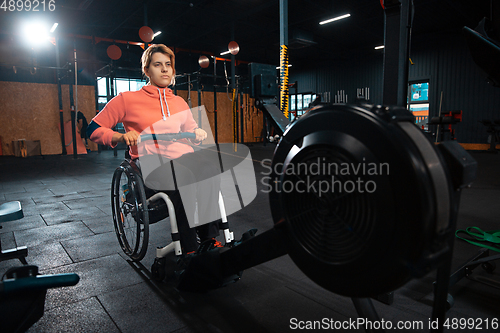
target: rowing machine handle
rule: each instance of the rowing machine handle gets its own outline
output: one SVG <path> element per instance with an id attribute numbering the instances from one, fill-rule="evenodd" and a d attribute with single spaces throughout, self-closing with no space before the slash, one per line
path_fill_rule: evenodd
<path id="1" fill-rule="evenodd" d="M 144 134 L 140 136 L 142 142 L 143 141 L 150 140 L 171 141 L 175 141 L 181 139 L 187 138 L 188 139 L 193 139 L 197 138 L 195 133 L 187 132 L 181 132 L 179 133 L 175 133 L 153 134 Z"/>

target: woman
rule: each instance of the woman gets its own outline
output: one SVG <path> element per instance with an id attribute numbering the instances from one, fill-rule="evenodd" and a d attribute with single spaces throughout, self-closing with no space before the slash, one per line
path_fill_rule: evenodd
<path id="1" fill-rule="evenodd" d="M 174 83 L 175 71 L 175 54 L 163 44 L 154 44 L 144 51 L 141 61 L 143 74 L 149 78 L 149 83 L 139 91 L 122 93 L 110 100 L 103 110 L 89 123 L 88 137 L 97 143 L 114 147 L 120 142 L 129 145 L 131 158 L 140 160 L 142 164 L 156 154 L 160 155 L 162 159 L 174 161 L 175 169 L 175 178 L 191 184 L 204 181 L 204 186 L 198 189 L 188 186 L 185 194 L 197 199 L 182 202 L 179 192 L 169 196 L 174 204 L 184 254 L 191 253 L 198 248 L 197 233 L 201 241 L 214 239 L 219 233 L 218 223 L 214 222 L 201 225 L 195 229 L 189 227 L 187 212 L 191 218 L 196 211 L 204 212 L 218 207 L 219 178 L 220 168 L 203 155 L 203 151 L 194 153 L 193 147 L 180 140 L 160 146 L 154 142 L 141 144 L 141 151 L 137 150 L 141 133 L 167 133 L 192 132 L 197 136 L 193 143 L 198 144 L 207 138 L 207 133 L 198 127 L 187 104 L 181 97 L 175 96 L 168 86 Z M 150 173 L 152 177 L 145 179 L 146 186 L 165 191 L 169 176 L 157 176 L 173 172 L 160 168 Z M 112 130 L 115 125 L 122 122 L 127 133 L 119 133 Z M 217 247 L 222 247 L 221 242 L 215 241 Z M 162 163 L 169 168 L 170 163 Z"/>

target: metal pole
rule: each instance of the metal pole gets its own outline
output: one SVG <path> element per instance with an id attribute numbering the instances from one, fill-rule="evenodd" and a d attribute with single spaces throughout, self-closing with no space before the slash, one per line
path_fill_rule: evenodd
<path id="1" fill-rule="evenodd" d="M 76 114 L 78 111 L 78 98 L 77 87 L 78 83 L 77 74 L 77 63 L 76 46 L 76 42 L 74 39 L 74 79 L 75 83 L 74 94 L 74 107 L 72 110 L 72 126 L 73 148 L 73 157 L 76 159 L 78 155 L 77 149 L 76 134 L 76 125 L 77 119 Z"/>
<path id="2" fill-rule="evenodd" d="M 203 126 L 202 122 L 201 107 L 201 100 L 202 96 L 201 91 L 201 76 L 199 72 L 198 73 L 197 81 L 198 99 L 198 125 L 201 129 Z"/>
<path id="3" fill-rule="evenodd" d="M 115 98 L 115 85 L 114 70 L 114 66 L 113 61 L 111 61 L 109 77 L 109 81 L 108 88 L 109 89 L 108 94 L 108 103 L 114 96 Z M 113 154 L 116 158 L 118 148 L 117 150 L 118 145 L 113 148 Z"/>
<path id="4" fill-rule="evenodd" d="M 241 143 L 243 143 L 245 142 L 244 137 L 244 122 L 243 105 L 243 93 L 240 89 L 240 113 L 239 111 L 240 117 L 241 137 Z"/>
<path id="5" fill-rule="evenodd" d="M 76 141 L 76 136 L 75 119 L 75 115 L 74 108 L 75 110 L 74 102 L 74 98 L 73 93 L 74 95 L 73 85 L 70 80 L 69 87 L 70 107 L 71 121 L 72 133 L 73 153 L 74 158 L 76 158 L 75 153 L 76 155 L 76 149 L 75 145 Z"/>
<path id="6" fill-rule="evenodd" d="M 390 105 L 405 106 L 407 96 L 409 61 L 409 38 L 411 19 L 411 15 L 410 0 L 384 0 L 385 11 L 385 21 L 384 30 L 385 40 L 383 74 L 383 104 Z"/>
<path id="7" fill-rule="evenodd" d="M 297 109 L 299 106 L 299 99 L 298 101 L 299 95 L 299 81 L 295 81 L 295 114 L 298 115 L 298 111 Z"/>
<path id="8" fill-rule="evenodd" d="M 57 38 L 56 43 L 56 60 L 57 68 L 58 68 L 56 72 L 57 80 L 58 97 L 59 107 L 59 114 L 61 134 L 62 155 L 66 155 L 67 153 L 65 143 L 64 121 L 63 108 L 62 96 L 61 85 L 60 66 L 60 59 L 59 46 L 60 40 L 61 39 Z"/>
<path id="9" fill-rule="evenodd" d="M 236 141 L 238 144 L 239 140 L 239 100 L 239 96 L 238 91 L 235 91 L 234 97 L 235 99 L 234 104 L 235 106 L 234 111 L 235 119 L 234 117 L 235 123 L 236 137 Z"/>
<path id="10" fill-rule="evenodd" d="M 188 98 L 188 105 L 190 109 L 192 108 L 191 95 L 191 81 L 190 74 L 187 75 L 188 81 L 187 80 L 188 88 L 188 95 L 187 100 Z"/>
<path id="11" fill-rule="evenodd" d="M 214 128 L 215 134 L 214 132 L 215 139 L 215 143 L 218 144 L 218 134 L 217 115 L 217 90 L 216 83 L 217 79 L 216 72 L 216 62 L 217 64 L 216 56 L 214 56 L 214 84 L 213 82 L 214 88 L 213 86 L 214 94 Z"/>
<path id="12" fill-rule="evenodd" d="M 95 100 L 95 104 L 96 116 L 99 112 L 99 99 L 98 82 L 97 71 L 95 71 L 94 74 L 94 86 Z M 95 39 L 96 38 L 92 37 L 93 49 L 93 59 L 95 64 L 94 66 L 94 70 L 97 66 L 96 45 Z M 100 155 L 101 151 L 101 145 L 98 144 L 98 152 Z"/>
<path id="13" fill-rule="evenodd" d="M 402 68 L 398 81 L 398 105 L 404 106 L 408 109 L 408 90 L 410 49 L 411 43 L 411 28 L 412 23 L 411 21 L 413 0 L 403 0 L 401 10 L 401 20 L 400 27 L 401 25 L 400 37 L 399 58 L 399 63 Z"/>
<path id="14" fill-rule="evenodd" d="M 237 115 L 236 111 L 234 107 L 234 102 L 235 104 L 237 100 L 237 96 L 235 93 L 236 86 L 235 71 L 235 55 L 231 53 L 231 81 L 232 95 L 235 100 L 232 101 L 233 105 L 233 123 L 234 129 L 233 133 L 234 137 L 233 139 L 237 144 L 238 140 L 237 128 L 238 124 L 237 119 Z M 235 38 L 234 33 L 234 22 L 232 24 L 231 35 L 231 39 L 233 42 Z"/>
<path id="15" fill-rule="evenodd" d="M 401 3 L 397 0 L 384 0 L 385 11 L 384 40 L 383 80 L 383 105 L 397 105 L 398 97 L 398 89 L 399 59 L 399 42 L 400 20 Z"/>

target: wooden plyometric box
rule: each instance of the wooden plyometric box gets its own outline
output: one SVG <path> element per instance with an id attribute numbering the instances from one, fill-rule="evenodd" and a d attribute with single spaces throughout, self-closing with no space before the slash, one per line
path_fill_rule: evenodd
<path id="1" fill-rule="evenodd" d="M 14 155 L 18 157 L 37 156 L 41 155 L 41 147 L 40 140 L 28 141 L 30 140 L 18 140 L 16 141 L 12 141 L 12 147 Z"/>

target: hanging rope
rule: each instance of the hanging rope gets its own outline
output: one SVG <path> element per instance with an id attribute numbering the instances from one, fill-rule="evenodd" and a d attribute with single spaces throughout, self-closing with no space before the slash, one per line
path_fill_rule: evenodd
<path id="1" fill-rule="evenodd" d="M 288 49 L 287 45 L 280 45 L 280 86 L 281 84 L 280 93 L 280 109 L 284 114 L 287 119 L 288 117 L 289 90 L 288 85 Z"/>

